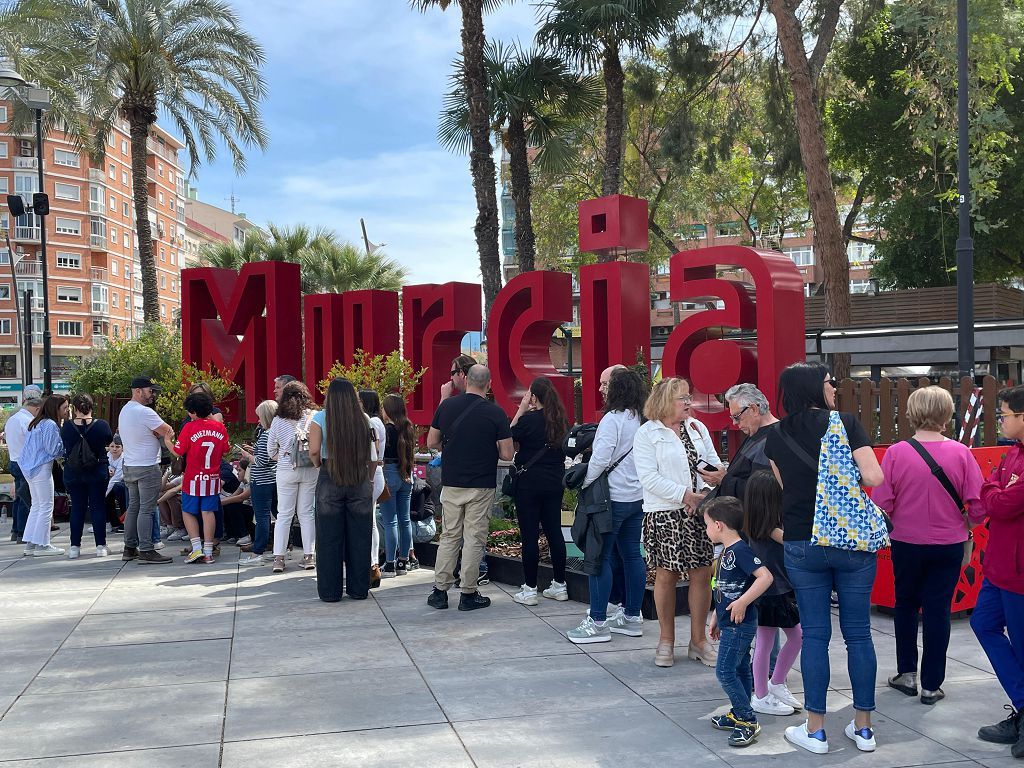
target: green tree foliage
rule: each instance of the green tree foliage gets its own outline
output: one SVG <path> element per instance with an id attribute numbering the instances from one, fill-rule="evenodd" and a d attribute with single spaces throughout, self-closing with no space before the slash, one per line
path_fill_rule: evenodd
<path id="1" fill-rule="evenodd" d="M 348 380 L 358 389 L 373 389 L 382 400 L 386 394 L 397 393 L 406 398 L 411 396 L 426 372 L 425 368 L 416 371 L 408 361 L 404 359 L 397 350 L 386 356 L 380 355 L 372 356 L 361 350 L 357 350 L 350 365 L 345 365 L 339 361 L 335 362 L 327 374 L 326 378 L 319 383 L 318 388 L 324 395 L 332 380 L 343 377 Z"/>
<path id="2" fill-rule="evenodd" d="M 225 144 L 239 173 L 245 169 L 244 147 L 266 148 L 267 140 L 259 108 L 267 89 L 260 73 L 265 58 L 261 45 L 242 29 L 240 17 L 222 0 L 16 0 L 8 20 L 17 29 L 16 39 L 27 75 L 45 82 L 64 81 L 64 88 L 77 92 L 81 108 L 71 133 L 89 137 L 88 146 L 97 159 L 104 154 L 108 136 L 118 119 L 127 120 L 131 139 L 133 191 L 146 323 L 160 322 L 156 269 L 149 216 L 147 165 L 149 133 L 163 110 L 184 142 L 193 174 L 204 160 L 214 161 L 219 143 Z"/>

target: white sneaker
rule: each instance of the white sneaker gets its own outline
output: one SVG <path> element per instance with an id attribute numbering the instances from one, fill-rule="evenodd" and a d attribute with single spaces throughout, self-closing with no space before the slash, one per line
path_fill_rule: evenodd
<path id="1" fill-rule="evenodd" d="M 86 533 L 92 533 L 94 532 L 94 528 L 92 525 L 88 525 L 86 529 Z"/>
<path id="2" fill-rule="evenodd" d="M 159 534 L 161 538 L 167 538 L 175 530 L 170 526 L 161 526 L 159 529 Z"/>
<path id="3" fill-rule="evenodd" d="M 643 634 L 643 616 L 629 617 L 620 611 L 608 619 L 607 623 L 611 632 L 632 637 L 641 637 Z"/>
<path id="4" fill-rule="evenodd" d="M 109 556 L 109 551 L 107 547 L 103 545 L 98 545 L 95 552 L 96 557 L 105 557 Z"/>
<path id="5" fill-rule="evenodd" d="M 544 590 L 542 594 L 546 598 L 558 601 L 567 601 L 569 598 L 566 584 L 554 581 L 552 581 L 548 588 Z"/>
<path id="6" fill-rule="evenodd" d="M 26 543 L 23 552 L 23 556 L 32 556 L 37 545 L 30 543 Z"/>
<path id="7" fill-rule="evenodd" d="M 165 548 L 165 543 L 162 541 L 158 541 L 154 543 L 154 550 L 160 550 L 164 548 Z"/>
<path id="8" fill-rule="evenodd" d="M 32 555 L 37 557 L 46 556 L 56 556 L 65 554 L 65 549 L 50 545 L 43 546 L 37 545 L 31 553 Z"/>
<path id="9" fill-rule="evenodd" d="M 243 546 L 248 546 L 252 544 L 252 539 L 248 535 L 244 537 L 237 540 L 236 545 L 240 547 Z"/>
<path id="10" fill-rule="evenodd" d="M 828 743 L 824 728 L 812 734 L 807 731 L 807 722 L 800 725 L 788 727 L 785 731 L 785 736 L 786 740 L 795 745 L 816 754 L 826 754 L 828 751 Z"/>
<path id="11" fill-rule="evenodd" d="M 768 686 L 769 694 L 774 696 L 777 700 L 792 707 L 796 710 L 801 710 L 803 706 L 802 702 L 797 699 L 790 691 L 786 683 L 778 684 L 774 684 L 769 681 Z"/>
<path id="12" fill-rule="evenodd" d="M 876 742 L 874 736 L 873 730 L 870 728 L 857 729 L 854 721 L 850 721 L 845 730 L 845 735 L 854 742 L 859 750 L 865 752 L 873 752 L 876 748 Z"/>
<path id="13" fill-rule="evenodd" d="M 67 556 L 69 560 L 78 559 L 80 556 L 81 550 L 79 546 L 71 546 L 68 551 Z"/>
<path id="14" fill-rule="evenodd" d="M 538 593 L 536 587 L 530 587 L 524 584 L 519 592 L 512 596 L 514 601 L 520 604 L 530 606 L 535 606 L 539 604 Z"/>
<path id="15" fill-rule="evenodd" d="M 265 562 L 265 555 L 259 555 L 251 553 L 243 553 L 238 562 L 239 565 L 250 565 L 263 564 Z"/>
<path id="16" fill-rule="evenodd" d="M 781 701 L 770 692 L 761 698 L 753 696 L 751 702 L 751 706 L 755 712 L 762 714 L 782 716 L 786 716 L 794 714 L 795 710 L 792 706 Z"/>

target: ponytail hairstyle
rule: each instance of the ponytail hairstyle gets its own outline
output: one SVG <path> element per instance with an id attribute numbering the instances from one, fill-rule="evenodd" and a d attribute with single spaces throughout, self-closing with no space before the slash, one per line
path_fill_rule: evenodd
<path id="1" fill-rule="evenodd" d="M 411 476 L 414 462 L 415 445 L 416 441 L 414 428 L 408 417 L 405 401 L 399 394 L 387 394 L 383 401 L 383 409 L 389 420 L 395 427 L 397 431 L 397 442 L 396 449 L 398 456 L 400 474 L 404 478 Z"/>

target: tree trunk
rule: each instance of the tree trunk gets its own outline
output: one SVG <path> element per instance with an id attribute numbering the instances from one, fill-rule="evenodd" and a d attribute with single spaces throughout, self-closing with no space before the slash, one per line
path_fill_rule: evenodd
<path id="1" fill-rule="evenodd" d="M 148 324 L 160 322 L 158 285 L 150 221 L 148 217 L 147 146 L 148 130 L 153 121 L 148 119 L 145 110 L 138 110 L 128 113 L 132 154 L 131 160 L 132 170 L 132 182 L 141 273 L 144 321 Z M 134 307 L 130 307 L 130 323 L 134 325 Z"/>
<path id="2" fill-rule="evenodd" d="M 531 210 L 531 182 L 525 128 L 522 119 L 512 119 L 509 125 L 508 132 L 510 161 L 511 189 L 515 210 L 515 239 L 520 274 L 535 270 L 535 242 Z"/>
<path id="3" fill-rule="evenodd" d="M 624 74 L 618 49 L 613 47 L 606 47 L 603 58 L 603 75 L 606 93 L 605 138 L 605 157 L 602 180 L 602 195 L 606 196 L 619 194 L 621 186 L 621 168 L 623 156 L 623 139 L 625 119 L 624 110 Z M 602 261 L 612 260 L 613 256 L 601 257 Z"/>
<path id="4" fill-rule="evenodd" d="M 827 327 L 848 327 L 850 320 L 849 267 L 830 170 L 821 117 L 817 104 L 811 69 L 803 43 L 803 32 L 795 11 L 799 0 L 770 0 L 769 6 L 774 17 L 793 96 L 798 139 L 806 180 L 810 210 L 815 230 L 815 245 L 823 271 Z M 835 355 L 834 372 L 840 379 L 849 375 L 849 355 Z"/>
<path id="5" fill-rule="evenodd" d="M 474 230 L 478 249 L 487 317 L 501 287 L 501 267 L 498 242 L 499 238 L 499 223 L 496 190 L 496 174 L 490 139 L 490 107 L 486 92 L 486 79 L 484 67 L 484 53 L 485 39 L 483 21 L 483 0 L 465 0 L 461 3 L 463 56 L 471 138 L 471 169 L 478 213 Z"/>

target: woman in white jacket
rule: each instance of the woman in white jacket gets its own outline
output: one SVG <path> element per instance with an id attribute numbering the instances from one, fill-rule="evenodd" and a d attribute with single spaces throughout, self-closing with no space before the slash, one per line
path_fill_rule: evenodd
<path id="1" fill-rule="evenodd" d="M 649 562 L 656 567 L 655 602 L 659 619 L 660 637 L 655 656 L 656 666 L 669 667 L 674 663 L 676 586 L 682 574 L 686 572 L 689 583 L 688 597 L 691 619 L 691 635 L 687 656 L 714 668 L 717 655 L 707 636 L 706 621 L 710 608 L 713 547 L 706 534 L 703 520 L 695 513 L 703 497 L 703 482 L 694 469 L 700 455 L 695 445 L 705 442 L 688 437 L 697 433 L 687 422 L 691 400 L 688 384 L 683 379 L 667 378 L 655 387 L 645 405 L 645 416 L 648 420 L 637 432 L 634 441 L 634 462 L 643 491 L 644 524 L 643 541 Z M 717 464 L 717 458 L 707 457 L 711 463 Z M 684 425 L 688 432 L 680 432 Z"/>

